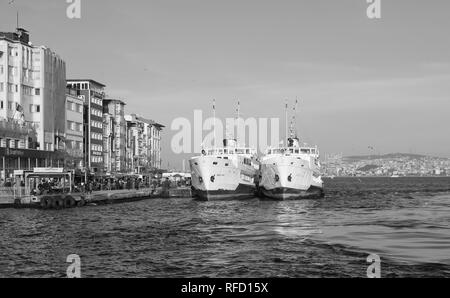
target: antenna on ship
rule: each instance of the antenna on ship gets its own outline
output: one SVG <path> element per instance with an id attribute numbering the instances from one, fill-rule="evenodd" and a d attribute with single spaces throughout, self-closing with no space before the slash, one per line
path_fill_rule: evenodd
<path id="1" fill-rule="evenodd" d="M 288 101 L 286 98 L 285 103 L 285 140 L 287 143 L 288 139 Z"/>
<path id="2" fill-rule="evenodd" d="M 213 146 L 215 149 L 216 145 L 216 101 L 217 100 L 213 99 L 213 118 L 214 134 L 214 146 Z"/>

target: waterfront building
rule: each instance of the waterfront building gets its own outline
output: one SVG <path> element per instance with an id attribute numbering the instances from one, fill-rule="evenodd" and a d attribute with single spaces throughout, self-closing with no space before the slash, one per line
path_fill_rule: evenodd
<path id="1" fill-rule="evenodd" d="M 54 151 L 60 149 L 60 144 L 64 137 L 65 125 L 65 83 L 66 69 L 65 62 L 55 53 L 45 46 L 35 46 L 31 44 L 29 34 L 26 30 L 18 28 L 16 32 L 0 32 L 0 118 L 16 121 L 20 123 L 26 123 L 33 126 L 37 134 L 37 150 Z"/>
<path id="2" fill-rule="evenodd" d="M 127 123 L 126 145 L 127 163 L 127 168 L 129 172 L 141 174 L 142 173 L 149 173 L 153 171 L 161 169 L 161 132 L 164 126 L 152 120 L 146 119 L 135 114 L 134 114 L 124 116 Z"/>
<path id="3" fill-rule="evenodd" d="M 105 85 L 94 80 L 88 79 L 72 79 L 67 81 L 67 87 L 77 90 L 77 94 L 84 101 L 84 118 L 83 122 L 84 132 L 84 142 L 85 164 L 86 170 L 91 174 L 100 174 L 104 173 L 104 152 L 103 135 L 104 131 L 103 124 L 103 101 L 105 97 Z"/>
<path id="4" fill-rule="evenodd" d="M 65 62 L 55 53 L 45 46 L 35 46 L 31 43 L 29 34 L 26 30 L 19 28 L 14 32 L 0 32 L 0 177 L 2 182 L 13 177 L 14 171 L 30 170 L 36 167 L 64 167 L 65 115 L 65 77 L 66 73 Z"/>
<path id="5" fill-rule="evenodd" d="M 124 111 L 125 105 L 123 101 L 116 99 L 103 99 L 103 105 L 104 131 L 103 135 L 104 145 L 104 154 L 105 172 L 109 174 L 124 173 L 127 171 L 126 164 L 126 132 L 127 124 L 125 120 L 125 115 Z"/>
<path id="6" fill-rule="evenodd" d="M 84 167 L 84 137 L 83 132 L 84 110 L 84 104 L 83 99 L 79 97 L 76 90 L 68 88 L 66 94 L 66 151 L 68 155 L 66 166 L 68 169 L 81 171 Z"/>

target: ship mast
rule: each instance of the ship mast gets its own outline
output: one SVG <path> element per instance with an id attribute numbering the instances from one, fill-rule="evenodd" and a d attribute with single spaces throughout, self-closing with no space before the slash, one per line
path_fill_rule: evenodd
<path id="1" fill-rule="evenodd" d="M 216 145 L 216 108 L 215 110 L 216 105 L 216 101 L 214 98 L 213 103 L 213 118 L 214 134 L 214 146 L 213 146 L 215 149 Z"/>
<path id="2" fill-rule="evenodd" d="M 297 138 L 297 114 L 298 98 L 296 98 L 296 101 L 293 110 L 293 119 L 291 125 L 290 137 L 293 138 Z"/>
<path id="3" fill-rule="evenodd" d="M 239 137 L 240 121 L 240 101 L 238 101 L 237 104 L 236 112 L 237 120 L 237 128 L 236 141 L 237 145 L 239 141 Z"/>
<path id="4" fill-rule="evenodd" d="M 289 139 L 288 134 L 288 101 L 286 98 L 285 103 L 285 139 L 287 145 L 288 142 L 288 137 Z"/>

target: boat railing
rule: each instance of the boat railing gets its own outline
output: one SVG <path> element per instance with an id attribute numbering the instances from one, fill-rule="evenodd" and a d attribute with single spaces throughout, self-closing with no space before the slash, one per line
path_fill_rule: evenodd
<path id="1" fill-rule="evenodd" d="M 239 148 L 223 148 L 207 149 L 203 149 L 202 151 L 202 155 L 255 155 L 257 154 L 257 150 L 252 148 L 241 148 L 237 147 Z"/>
<path id="2" fill-rule="evenodd" d="M 289 154 L 308 155 L 319 155 L 319 151 L 317 148 L 311 147 L 281 147 L 277 148 L 269 148 L 265 151 L 267 155 L 285 154 Z"/>

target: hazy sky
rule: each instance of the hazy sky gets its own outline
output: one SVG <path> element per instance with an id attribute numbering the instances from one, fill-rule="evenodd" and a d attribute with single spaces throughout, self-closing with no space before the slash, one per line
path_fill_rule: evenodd
<path id="1" fill-rule="evenodd" d="M 68 78 L 91 78 L 107 84 L 107 94 L 126 99 L 128 112 L 133 112 L 165 124 L 163 165 L 178 166 L 183 156 L 175 156 L 170 149 L 172 119 L 179 117 L 193 118 L 193 109 L 204 109 L 205 114 L 211 113 L 211 99 L 216 97 L 218 117 L 233 117 L 235 98 L 240 99 L 243 117 L 283 117 L 284 100 L 300 97 L 302 102 L 298 126 L 301 137 L 310 144 L 318 144 L 323 153 L 369 154 L 372 145 L 377 153 L 400 152 L 424 153 L 450 157 L 450 0 L 382 0 L 382 20 L 369 20 L 366 15 L 367 0 L 310 0 L 306 1 L 226 0 L 140 1 L 82 0 L 82 19 L 73 21 L 66 17 L 66 0 L 15 1 L 14 5 L 8 5 L 9 0 L 2 0 L 0 6 L 0 31 L 12 31 L 15 26 L 15 9 L 21 9 L 20 25 L 30 31 L 33 43 L 50 47 L 66 60 Z"/>

